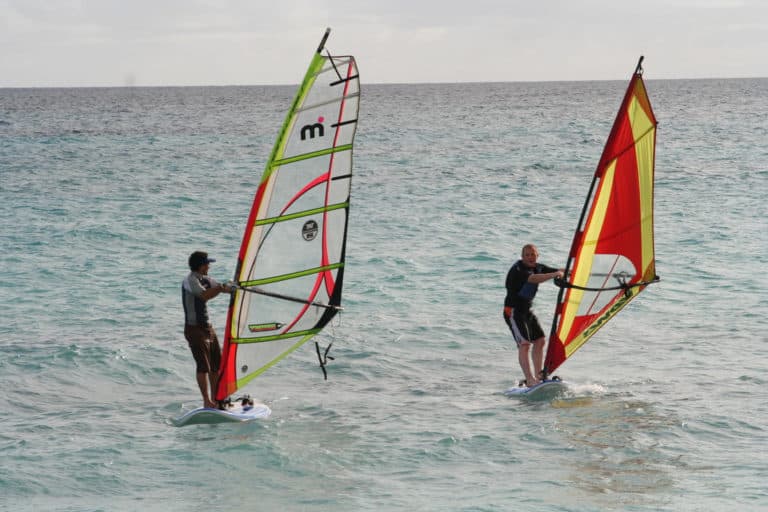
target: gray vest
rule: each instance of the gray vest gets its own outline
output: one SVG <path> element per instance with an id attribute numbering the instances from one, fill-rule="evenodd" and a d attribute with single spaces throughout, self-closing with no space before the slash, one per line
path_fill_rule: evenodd
<path id="1" fill-rule="evenodd" d="M 206 302 L 201 296 L 204 291 L 213 287 L 219 286 L 218 282 L 212 278 L 195 272 L 191 272 L 184 280 L 182 284 L 182 302 L 185 314 L 185 323 L 189 325 L 206 326 L 210 325 Z"/>

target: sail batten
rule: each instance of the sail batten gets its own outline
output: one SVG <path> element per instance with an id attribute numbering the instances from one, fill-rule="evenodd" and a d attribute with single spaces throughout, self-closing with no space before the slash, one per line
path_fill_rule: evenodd
<path id="1" fill-rule="evenodd" d="M 311 210 L 307 210 L 285 215 L 257 220 L 255 225 L 259 226 L 292 220 L 303 217 L 311 216 L 320 213 L 327 212 L 339 209 L 345 209 L 349 207 L 348 201 L 343 203 L 334 204 Z"/>
<path id="2" fill-rule="evenodd" d="M 323 51 L 329 32 L 326 33 L 301 82 L 269 157 L 257 188 L 239 252 L 235 278 L 238 287 L 232 297 L 228 311 L 217 399 L 222 400 L 278 362 L 322 330 L 341 308 L 341 299 L 346 253 L 347 225 L 349 216 L 353 145 L 358 121 L 360 86 L 355 58 L 349 55 L 335 56 Z"/>
<path id="3" fill-rule="evenodd" d="M 566 267 L 566 278 L 561 282 L 544 367 L 545 376 L 550 374 L 572 355 L 649 284 L 656 282 L 653 224 L 653 199 L 656 129 L 657 124 L 642 78 L 642 69 L 640 63 L 631 79 L 595 172 L 571 247 Z"/>
<path id="4" fill-rule="evenodd" d="M 305 154 L 297 155 L 283 159 L 274 161 L 271 165 L 272 169 L 285 165 L 322 156 L 345 151 L 352 151 L 352 144 L 342 145 L 344 146 L 333 147 Z"/>
<path id="5" fill-rule="evenodd" d="M 257 286 L 300 277 L 317 274 L 323 272 L 337 269 L 344 265 L 343 263 L 337 263 L 335 264 L 327 265 L 304 270 L 282 275 L 272 276 L 254 280 L 241 282 L 240 286 L 245 288 L 250 287 Z"/>
<path id="6" fill-rule="evenodd" d="M 311 330 L 298 331 L 277 335 L 262 336 L 258 338 L 243 338 L 231 339 L 231 343 L 242 344 L 263 343 L 278 340 L 282 340 L 306 336 L 311 336 L 320 332 L 322 329 L 309 329 Z"/>

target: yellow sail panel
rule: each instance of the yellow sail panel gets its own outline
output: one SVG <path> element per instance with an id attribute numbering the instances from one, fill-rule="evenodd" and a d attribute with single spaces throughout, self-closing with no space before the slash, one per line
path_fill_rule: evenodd
<path id="1" fill-rule="evenodd" d="M 562 282 L 544 367 L 545 374 L 551 373 L 582 346 L 648 284 L 656 279 L 653 228 L 653 198 L 656 120 L 642 79 L 640 64 L 631 79 L 594 175 L 593 180 L 572 245 L 566 269 L 566 279 Z"/>
<path id="2" fill-rule="evenodd" d="M 584 239 L 573 270 L 573 283 L 581 287 L 587 287 L 591 278 L 595 252 L 600 236 L 600 231 L 604 223 L 613 182 L 615 164 L 609 166 L 598 186 L 597 199 L 594 203 L 588 219 Z M 584 290 L 577 288 L 571 288 L 566 291 L 565 305 L 562 321 L 559 326 L 558 335 L 561 339 L 566 339 L 572 328 L 580 306 L 584 299 Z M 580 345 L 571 344 L 566 348 L 572 352 L 576 350 Z"/>
<path id="3" fill-rule="evenodd" d="M 636 140 L 635 149 L 637 164 L 640 193 L 640 201 L 643 244 L 642 267 L 644 276 L 654 260 L 653 217 L 653 192 L 654 174 L 653 170 L 655 155 L 656 122 L 650 107 L 644 86 L 642 81 L 638 81 L 635 94 L 629 108 L 629 116 L 634 138 Z M 649 279 L 653 279 L 654 271 Z"/>

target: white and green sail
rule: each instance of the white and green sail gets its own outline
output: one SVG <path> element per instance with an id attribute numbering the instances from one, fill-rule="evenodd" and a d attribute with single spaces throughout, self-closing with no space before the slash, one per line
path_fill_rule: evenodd
<path id="1" fill-rule="evenodd" d="M 329 28 L 317 49 L 285 120 L 260 181 L 244 233 L 235 276 L 238 287 L 232 297 L 228 313 L 217 399 L 223 400 L 307 341 L 327 324 L 340 309 L 342 292 L 352 171 L 352 152 L 357 123 L 360 90 L 356 62 L 353 56 L 333 56 L 324 50 Z"/>

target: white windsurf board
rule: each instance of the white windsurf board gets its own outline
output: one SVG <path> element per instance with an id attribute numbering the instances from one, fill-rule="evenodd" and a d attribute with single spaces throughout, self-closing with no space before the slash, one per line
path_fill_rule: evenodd
<path id="1" fill-rule="evenodd" d="M 258 402 L 244 405 L 237 402 L 228 405 L 227 410 L 201 407 L 187 412 L 178 417 L 171 420 L 174 426 L 178 427 L 197 424 L 213 424 L 233 422 L 246 422 L 269 417 L 271 413 L 271 409 L 266 405 Z"/>
<path id="2" fill-rule="evenodd" d="M 524 398 L 532 400 L 548 400 L 564 394 L 567 389 L 566 383 L 558 379 L 559 380 L 546 380 L 531 387 L 511 387 L 504 392 L 505 396 Z"/>

